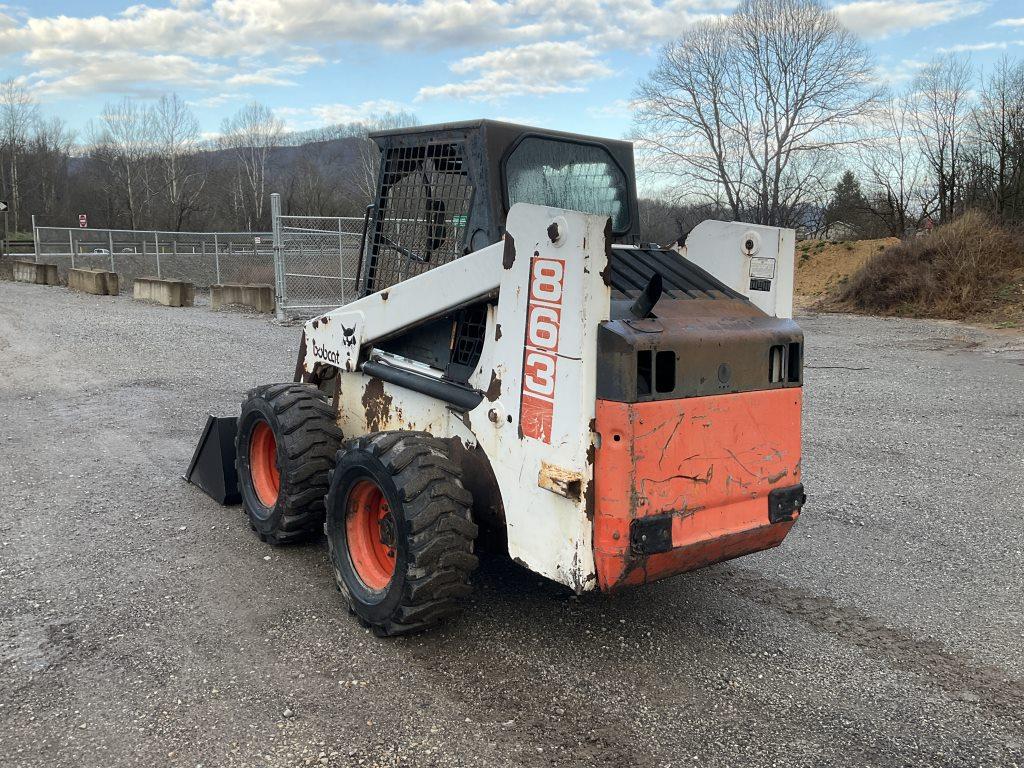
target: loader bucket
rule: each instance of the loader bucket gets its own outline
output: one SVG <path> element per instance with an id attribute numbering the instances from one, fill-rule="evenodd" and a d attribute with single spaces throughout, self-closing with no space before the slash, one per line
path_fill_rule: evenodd
<path id="1" fill-rule="evenodd" d="M 237 417 L 216 417 L 210 414 L 205 426 L 184 478 L 189 482 L 198 487 L 221 505 L 233 505 L 241 503 L 237 474 L 235 466 L 235 439 L 237 428 Z"/>

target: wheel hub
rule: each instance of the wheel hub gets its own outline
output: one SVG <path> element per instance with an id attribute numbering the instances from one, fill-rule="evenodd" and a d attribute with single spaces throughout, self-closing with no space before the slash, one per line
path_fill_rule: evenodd
<path id="1" fill-rule="evenodd" d="M 376 591 L 385 589 L 390 582 L 395 570 L 397 531 L 394 516 L 381 488 L 373 480 L 363 479 L 356 482 L 349 491 L 346 507 L 346 537 L 349 559 L 358 577 L 367 588 Z"/>
<path id="2" fill-rule="evenodd" d="M 277 443 L 273 430 L 266 421 L 261 420 L 254 425 L 250 438 L 249 453 L 251 478 L 253 487 L 259 500 L 265 507 L 272 508 L 276 505 L 280 492 L 280 471 L 277 455 Z"/>

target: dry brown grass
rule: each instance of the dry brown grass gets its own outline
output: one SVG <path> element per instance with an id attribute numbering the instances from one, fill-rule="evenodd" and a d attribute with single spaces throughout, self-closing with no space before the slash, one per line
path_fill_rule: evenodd
<path id="1" fill-rule="evenodd" d="M 1004 317 L 1010 325 L 1022 314 L 1024 303 L 1024 244 L 1019 233 L 1000 226 L 982 213 L 969 212 L 956 220 L 936 228 L 929 234 L 899 242 L 878 252 L 846 281 L 831 292 L 828 303 L 836 307 L 880 314 L 893 314 L 960 319 L 988 316 L 994 320 Z"/>

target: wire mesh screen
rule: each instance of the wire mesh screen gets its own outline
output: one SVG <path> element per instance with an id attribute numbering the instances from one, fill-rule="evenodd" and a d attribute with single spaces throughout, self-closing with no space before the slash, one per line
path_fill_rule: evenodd
<path id="1" fill-rule="evenodd" d="M 201 288 L 220 283 L 262 284 L 275 285 L 275 276 L 272 237 L 270 233 L 213 233 L 37 227 L 35 232 L 38 261 L 57 264 L 60 278 L 66 280 L 69 268 L 102 268 L 116 272 L 125 291 L 131 291 L 132 281 L 139 277 L 158 277 L 188 281 Z"/>
<path id="2" fill-rule="evenodd" d="M 363 220 L 358 218 L 340 217 L 290 216 L 278 217 L 278 230 L 280 239 L 282 272 L 281 300 L 283 309 L 287 314 L 311 316 L 322 310 L 336 308 L 356 298 Z"/>
<path id="3" fill-rule="evenodd" d="M 418 146 L 389 147 L 382 158 L 381 183 L 372 235 L 370 256 L 366 266 L 366 285 L 369 291 L 377 291 L 463 256 L 466 229 L 474 190 L 465 167 L 463 142 L 427 142 Z"/>

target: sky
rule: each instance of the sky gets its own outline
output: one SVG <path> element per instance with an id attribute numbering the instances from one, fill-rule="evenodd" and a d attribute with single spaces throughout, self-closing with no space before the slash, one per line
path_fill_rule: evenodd
<path id="1" fill-rule="evenodd" d="M 631 123 L 630 98 L 637 82 L 654 67 L 659 46 L 698 20 L 731 11 L 736 0 L 408 0 L 399 3 L 364 0 L 151 0 L 137 4 L 118 0 L 34 0 L 30 3 L 0 3 L 0 80 L 14 78 L 35 90 L 44 114 L 61 116 L 80 134 L 105 105 L 126 95 L 148 99 L 173 90 L 192 105 L 205 133 L 215 135 L 223 119 L 253 99 L 272 107 L 291 130 L 306 130 L 386 111 L 410 110 L 422 124 L 485 117 L 609 137 L 626 135 Z M 830 0 L 841 20 L 877 54 L 879 80 L 902 88 L 931 56 L 944 51 L 963 52 L 983 71 L 1003 55 L 1024 58 L 1024 0 Z"/>

